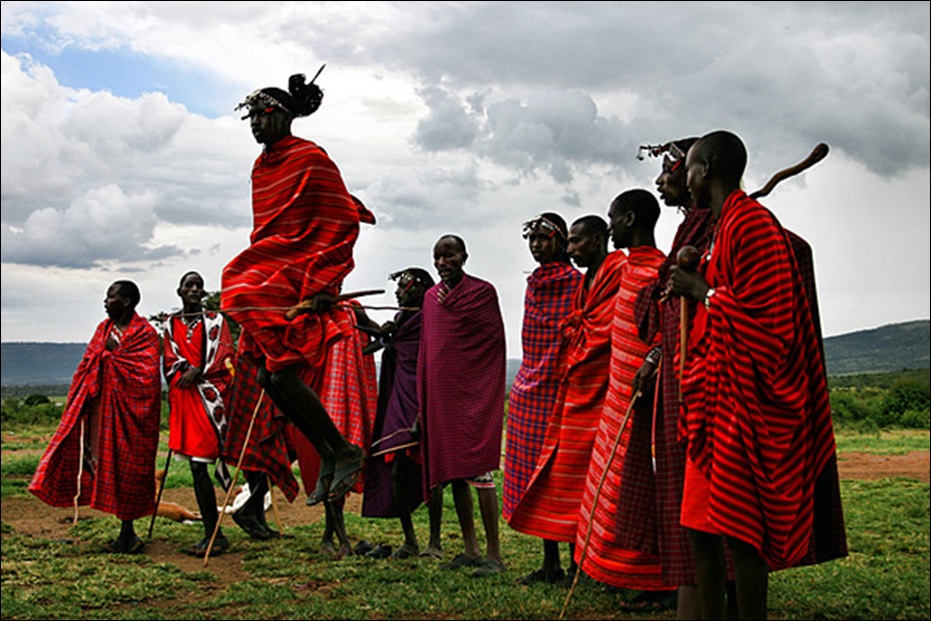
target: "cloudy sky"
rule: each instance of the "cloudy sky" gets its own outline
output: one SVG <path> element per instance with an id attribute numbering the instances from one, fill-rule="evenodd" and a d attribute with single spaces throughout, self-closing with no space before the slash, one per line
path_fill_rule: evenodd
<path id="1" fill-rule="evenodd" d="M 510 357 L 518 357 L 524 278 L 535 266 L 520 233 L 521 222 L 542 211 L 558 211 L 569 221 L 589 213 L 605 214 L 612 197 L 635 186 L 654 190 L 659 161 L 636 159 L 638 146 L 728 128 L 745 139 L 750 155 L 745 188 L 758 189 L 777 170 L 801 161 L 819 141 L 831 146 L 829 157 L 806 173 L 781 184 L 764 203 L 814 247 L 824 329 L 827 336 L 929 317 L 931 236 L 929 186 L 929 2 L 532 2 L 365 2 L 2 2 L 2 341 L 86 342 L 103 316 L 102 300 L 107 285 L 117 278 L 134 278 L 142 288 L 141 314 L 177 308 L 176 283 L 185 270 L 199 269 L 215 291 L 223 266 L 247 244 L 251 221 L 249 171 L 259 148 L 234 107 L 249 92 L 264 85 L 285 87 L 291 73 L 313 74 L 323 65 L 324 104 L 315 115 L 295 122 L 293 131 L 324 146 L 341 169 L 348 186 L 379 218 L 362 230 L 347 290 L 383 288 L 386 294 L 364 299 L 375 306 L 394 303 L 388 273 L 413 264 L 431 269 L 432 244 L 445 232 L 459 233 L 469 245 L 468 271 L 497 285 L 507 328 Z M 658 245 L 667 250 L 681 216 L 665 207 L 657 231 Z M 371 311 L 377 320 L 388 319 L 390 311 Z"/>

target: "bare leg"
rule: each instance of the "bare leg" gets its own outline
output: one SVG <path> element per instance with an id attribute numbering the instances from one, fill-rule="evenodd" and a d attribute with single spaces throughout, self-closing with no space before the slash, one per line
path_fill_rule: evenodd
<path id="1" fill-rule="evenodd" d="M 497 493 L 496 489 L 492 488 L 485 489 L 479 488 L 477 492 L 479 504 L 480 512 L 486 536 L 486 558 L 496 561 L 503 565 L 503 560 L 500 553 L 499 532 L 499 514 Z"/>
<path id="2" fill-rule="evenodd" d="M 273 372 L 262 369 L 259 374 L 259 382 L 282 412 L 314 446 L 321 458 L 321 476 L 333 470 L 334 474 L 331 484 L 336 495 L 342 495 L 348 488 L 362 469 L 364 453 L 361 448 L 350 444 L 338 430 L 314 391 L 300 379 L 297 366 L 292 366 Z"/>
<path id="3" fill-rule="evenodd" d="M 406 455 L 398 454 L 395 459 L 391 469 L 392 479 L 392 494 L 404 535 L 404 544 L 413 555 L 419 554 L 419 546 L 412 521 L 411 512 L 412 503 L 410 498 L 412 490 L 408 489 L 412 483 L 419 483 L 419 480 L 411 476 L 411 469 L 413 465 Z"/>
<path id="4" fill-rule="evenodd" d="M 252 538 L 258 540 L 268 540 L 274 536 L 266 526 L 265 517 L 265 495 L 268 489 L 265 473 L 256 471 L 245 471 L 245 476 L 249 487 L 250 495 L 245 504 L 236 512 L 232 516 L 234 522 Z"/>
<path id="5" fill-rule="evenodd" d="M 432 556 L 438 558 L 443 556 L 441 536 L 441 527 L 444 498 L 443 500 L 444 487 L 441 485 L 432 489 L 430 495 L 428 505 L 430 528 L 429 540 L 427 548 L 420 554 L 423 556 Z"/>
<path id="6" fill-rule="evenodd" d="M 698 582 L 698 605 L 701 612 L 700 618 L 707 620 L 724 619 L 726 612 L 725 593 L 726 565 L 723 542 L 723 537 L 690 529 L 689 533 L 695 553 Z"/>
<path id="7" fill-rule="evenodd" d="M 455 507 L 463 538 L 464 554 L 468 557 L 473 559 L 481 557 L 481 553 L 478 546 L 473 514 L 474 510 L 471 490 L 469 484 L 464 480 L 456 480 L 451 483 Z"/>
<path id="8" fill-rule="evenodd" d="M 322 548 L 333 549 L 333 536 L 335 535 L 339 545 L 338 550 L 334 550 L 336 557 L 341 558 L 352 554 L 352 549 L 347 535 L 345 526 L 344 507 L 345 499 L 341 498 L 336 500 L 324 500 L 326 526 L 325 524 L 324 540 Z"/>
<path id="9" fill-rule="evenodd" d="M 694 585 L 683 585 L 678 588 L 677 593 L 677 607 L 676 620 L 685 620 L 700 619 L 698 587 Z"/>
<path id="10" fill-rule="evenodd" d="M 728 537 L 727 541 L 733 555 L 735 567 L 737 603 L 740 619 L 765 620 L 767 616 L 768 584 L 768 568 L 767 564 L 752 545 L 732 537 Z"/>
<path id="11" fill-rule="evenodd" d="M 219 517 L 215 487 L 210 477 L 207 463 L 191 460 L 190 465 L 193 481 L 193 488 L 201 515 L 205 533 L 204 538 L 195 546 L 195 550 L 201 548 L 205 551 L 216 527 Z M 228 548 L 229 544 L 224 535 L 222 529 L 218 529 L 213 549 L 224 545 Z"/>
<path id="12" fill-rule="evenodd" d="M 562 572 L 560 555 L 559 554 L 558 542 L 551 540 L 543 540 L 543 547 L 544 551 L 542 567 L 544 578 L 548 581 Z"/>

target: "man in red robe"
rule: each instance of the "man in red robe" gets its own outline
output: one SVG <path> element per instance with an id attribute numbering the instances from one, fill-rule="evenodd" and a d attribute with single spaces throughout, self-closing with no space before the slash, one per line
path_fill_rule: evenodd
<path id="1" fill-rule="evenodd" d="M 205 536 L 188 551 L 194 555 L 204 556 L 218 521 L 216 492 L 206 466 L 218 460 L 227 424 L 227 409 L 232 377 L 231 370 L 235 353 L 229 327 L 222 314 L 203 309 L 204 279 L 198 272 L 191 271 L 182 276 L 177 292 L 182 301 L 182 310 L 168 317 L 164 325 L 163 370 L 167 381 L 170 408 L 169 427 L 169 447 L 177 458 L 187 460 L 190 465 L 195 495 L 203 521 Z M 229 540 L 218 530 L 211 551 L 213 556 L 229 549 Z M 223 488 L 227 490 L 231 482 L 225 463 L 221 460 L 215 474 Z"/>
<path id="2" fill-rule="evenodd" d="M 645 392 L 656 382 L 651 437 L 643 440 L 652 446 L 653 460 L 630 459 L 625 463 L 619 495 L 617 529 L 618 541 L 630 546 L 638 542 L 656 541 L 662 562 L 664 585 L 678 587 L 677 607 L 679 618 L 694 618 L 698 615 L 695 564 L 692 545 L 687 532 L 679 521 L 685 465 L 685 448 L 678 443 L 679 381 L 676 359 L 679 340 L 679 325 L 683 305 L 690 318 L 695 314 L 695 302 L 666 294 L 669 271 L 682 247 L 691 246 L 702 252 L 707 251 L 712 227 L 712 215 L 709 209 L 695 206 L 686 185 L 685 155 L 698 138 L 690 137 L 647 148 L 653 157 L 662 157 L 661 170 L 655 181 L 657 191 L 665 204 L 682 212 L 683 218 L 676 231 L 671 247 L 655 281 L 646 285 L 637 296 L 634 312 L 641 339 L 653 343 L 658 336 L 659 342 L 646 356 L 633 381 L 633 390 Z"/>
<path id="3" fill-rule="evenodd" d="M 739 189 L 748 156 L 741 139 L 728 131 L 716 131 L 701 138 L 688 152 L 686 164 L 688 186 L 695 203 L 711 210 L 716 220 L 712 242 L 697 271 L 672 267 L 669 293 L 701 301 L 689 337 L 682 387 L 684 411 L 680 423 L 687 454 L 681 521 L 692 537 L 697 563 L 699 596 L 703 619 L 724 617 L 724 540 L 733 554 L 740 618 L 766 619 L 768 572 L 804 563 L 819 543 L 843 541 L 843 533 L 821 531 L 822 515 L 837 516 L 840 506 L 819 507 L 818 481 L 836 471 L 836 456 L 825 372 L 816 325 L 789 236 L 770 212 Z M 847 553 L 837 548 L 837 557 Z"/>
<path id="4" fill-rule="evenodd" d="M 567 250 L 569 231 L 562 217 L 554 213 L 545 213 L 525 223 L 523 236 L 528 242 L 530 252 L 539 265 L 527 279 L 521 337 L 522 345 L 522 363 L 509 391 L 502 510 L 503 517 L 508 521 L 527 490 L 541 451 L 548 423 L 553 413 L 563 368 L 559 358 L 561 339 L 559 324 L 571 312 L 583 275 L 571 263 Z M 560 563 L 557 541 L 544 540 L 543 566 L 518 579 L 519 585 L 537 582 L 558 583 L 566 577 Z"/>
<path id="5" fill-rule="evenodd" d="M 109 286 L 104 303 L 108 318 L 99 324 L 74 375 L 61 422 L 38 466 L 28 490 L 49 505 L 66 508 L 76 502 L 114 515 L 122 521 L 120 535 L 105 547 L 108 552 L 135 554 L 143 550 L 144 542 L 134 533 L 133 520 L 152 514 L 155 508 L 155 459 L 158 445 L 161 404 L 161 386 L 159 337 L 153 326 L 134 311 L 140 300 L 139 288 L 131 281 L 119 280 Z"/>
<path id="6" fill-rule="evenodd" d="M 465 551 L 440 568 L 449 569 L 472 567 L 476 576 L 505 572 L 499 546 L 498 523 L 499 516 L 497 492 L 491 473 L 500 467 L 505 392 L 506 348 L 503 322 L 496 290 L 490 283 L 465 273 L 463 268 L 468 256 L 464 242 L 459 236 L 445 235 L 438 240 L 433 249 L 434 264 L 441 282 L 428 290 L 424 296 L 417 382 L 421 412 L 425 499 L 435 503 L 437 487 L 451 485 Z M 476 487 L 486 538 L 486 553 L 483 559 L 477 543 L 470 486 Z"/>
<path id="7" fill-rule="evenodd" d="M 359 221 L 374 223 L 374 216 L 357 200 L 350 195 L 335 164 L 319 146 L 291 134 L 292 120 L 316 112 L 323 93 L 312 81 L 306 85 L 302 74 L 290 78 L 288 92 L 271 86 L 251 93 L 238 107 L 247 109 L 253 136 L 264 148 L 252 168 L 253 229 L 249 247 L 232 260 L 223 271 L 221 309 L 244 328 L 239 346 L 241 353 L 253 359 L 258 368 L 258 381 L 272 401 L 316 448 L 323 462 L 321 473 L 328 476 L 328 497 L 343 497 L 356 483 L 364 467 L 365 450 L 348 442 L 332 421 L 319 399 L 328 345 L 339 339 L 353 338 L 355 329 L 346 314 L 329 311 L 353 265 L 353 248 L 359 233 Z"/>
<path id="8" fill-rule="evenodd" d="M 569 543 L 570 552 L 570 574 L 575 571 L 574 551 L 582 498 L 594 441 L 608 387 L 608 369 L 611 351 L 611 328 L 615 300 L 626 256 L 622 250 L 608 252 L 607 224 L 601 216 L 591 215 L 576 220 L 569 229 L 568 253 L 576 265 L 585 269 L 584 281 L 577 291 L 572 312 L 561 322 L 562 346 L 561 358 L 565 365 L 560 381 L 559 393 L 545 435 L 543 447 L 528 489 L 512 514 L 509 524 L 515 530 L 547 540 Z"/>
<path id="9" fill-rule="evenodd" d="M 618 510 L 626 460 L 637 460 L 651 465 L 650 438 L 652 433 L 649 395 L 635 394 L 632 388 L 633 378 L 651 346 L 640 339 L 634 319 L 634 306 L 637 295 L 643 287 L 654 280 L 666 256 L 655 245 L 654 230 L 660 209 L 656 198 L 646 190 L 634 189 L 621 194 L 612 201 L 608 213 L 610 233 L 614 247 L 628 249 L 627 259 L 619 267 L 620 281 L 614 303 L 612 322 L 608 389 L 595 439 L 581 503 L 581 510 L 576 541 L 575 560 L 584 575 L 615 587 L 644 591 L 642 599 L 660 596 L 659 592 L 672 590 L 663 586 L 662 567 L 655 540 L 621 545 L 616 540 Z M 640 519 L 653 519 L 645 514 Z"/>

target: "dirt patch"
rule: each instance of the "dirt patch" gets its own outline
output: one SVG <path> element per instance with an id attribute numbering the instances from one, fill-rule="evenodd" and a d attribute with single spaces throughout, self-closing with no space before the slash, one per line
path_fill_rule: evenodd
<path id="1" fill-rule="evenodd" d="M 929 479 L 929 451 L 914 451 L 903 455 L 880 455 L 857 452 L 849 452 L 838 455 L 838 471 L 841 479 L 864 480 L 874 480 L 890 477 L 900 477 L 916 479 L 928 483 Z"/>

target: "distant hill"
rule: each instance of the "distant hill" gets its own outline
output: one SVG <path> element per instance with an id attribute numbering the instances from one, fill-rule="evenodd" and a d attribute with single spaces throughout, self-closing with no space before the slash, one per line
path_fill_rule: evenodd
<path id="1" fill-rule="evenodd" d="M 906 369 L 922 369 L 931 367 L 931 329 L 929 319 L 888 325 L 873 329 L 854 332 L 825 339 L 825 355 L 829 374 L 837 375 L 899 371 Z"/>
<path id="2" fill-rule="evenodd" d="M 922 369 L 931 367 L 931 321 L 917 320 L 825 338 L 825 350 L 829 375 L 838 375 L 897 371 L 905 369 Z M 0 382 L 4 386 L 28 386 L 68 384 L 83 354 L 85 343 L 67 343 L 9 342 L 0 344 L 2 375 Z M 507 380 L 509 386 L 519 369 L 520 361 L 510 358 L 507 362 Z"/>

